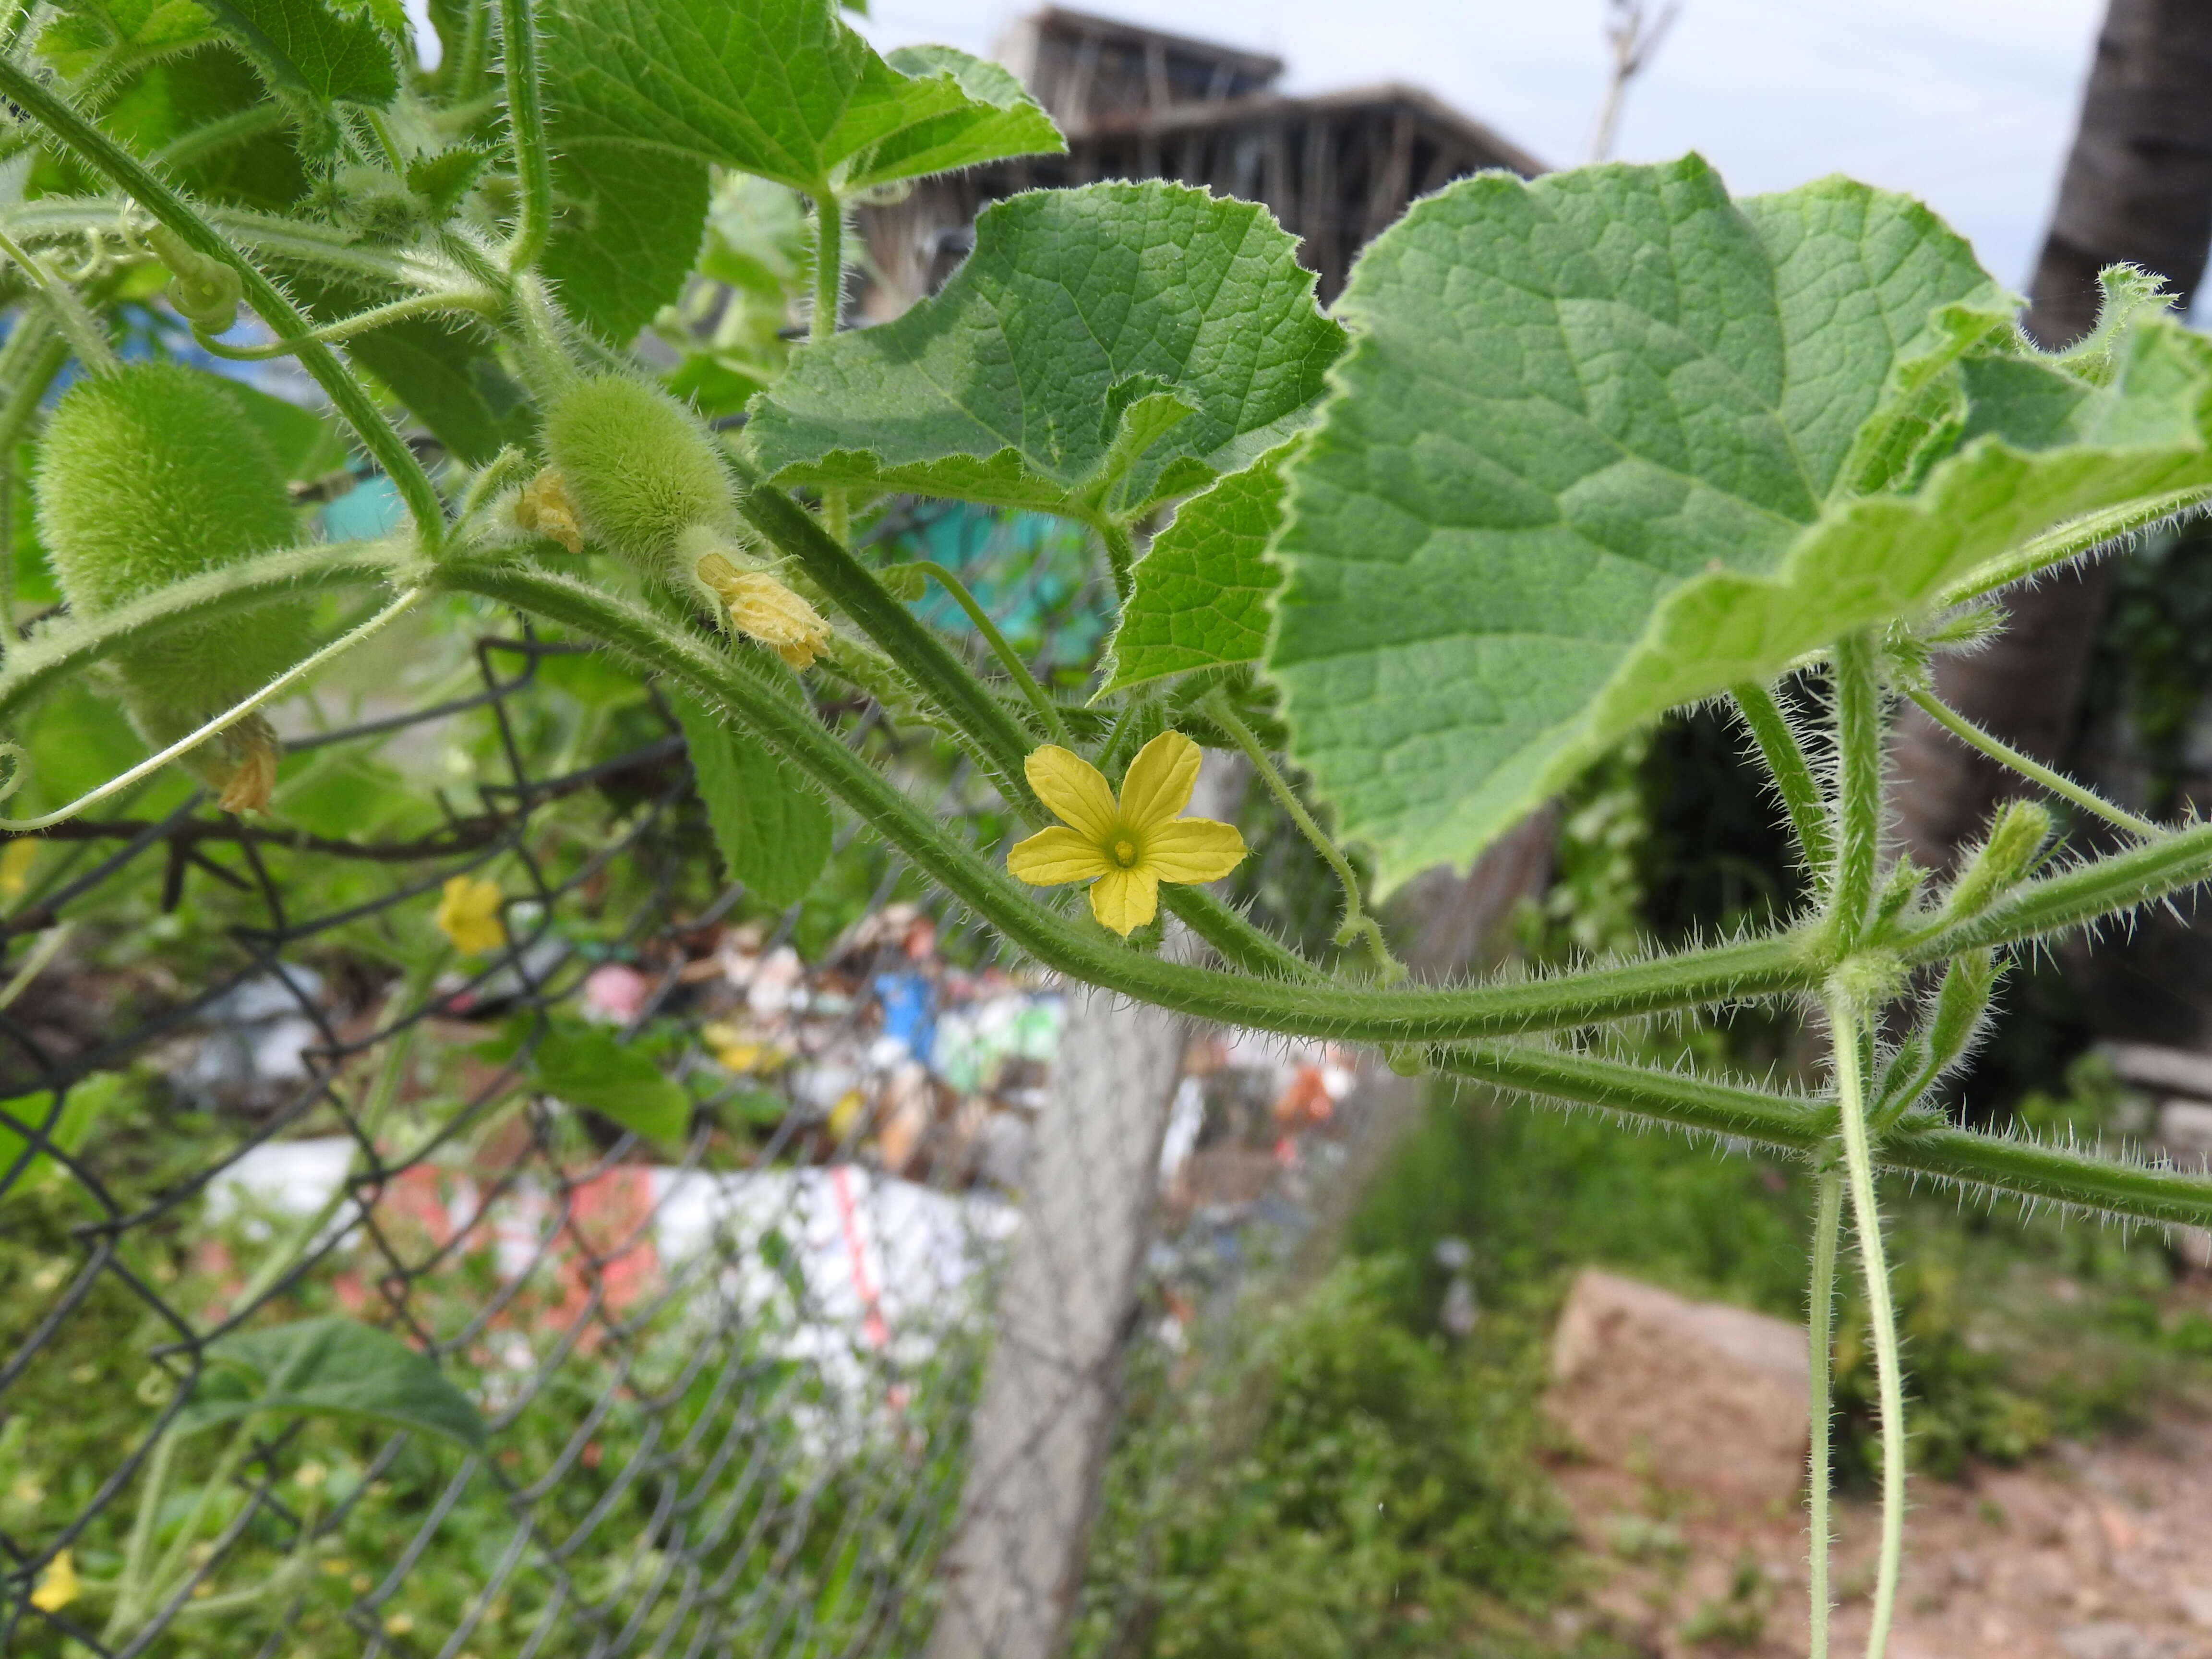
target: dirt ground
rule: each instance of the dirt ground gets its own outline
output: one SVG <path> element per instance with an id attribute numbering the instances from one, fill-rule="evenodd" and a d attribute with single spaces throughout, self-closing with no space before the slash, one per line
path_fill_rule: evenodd
<path id="1" fill-rule="evenodd" d="M 2016 1468 L 1978 1468 L 1961 1482 L 1917 1480 L 1891 1659 L 2212 1659 L 2212 1416 L 2166 1416 L 2142 1432 L 2087 1445 L 2062 1443 L 2052 1454 Z M 1662 1492 L 1620 1471 L 1577 1466 L 1558 1473 L 1606 1579 L 1583 1612 L 1561 1615 L 1562 1632 L 1601 1620 L 1663 1659 L 1714 1659 L 1724 1654 L 1800 1659 L 1806 1654 L 1806 1577 L 1802 1513 L 1724 1513 L 1709 1502 Z M 1833 1652 L 1862 1651 L 1869 1611 L 1877 1519 L 1873 1504 L 1848 1501 L 1839 1507 Z"/>

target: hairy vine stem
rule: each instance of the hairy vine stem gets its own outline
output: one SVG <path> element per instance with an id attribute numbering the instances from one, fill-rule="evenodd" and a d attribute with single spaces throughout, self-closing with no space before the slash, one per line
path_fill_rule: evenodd
<path id="1" fill-rule="evenodd" d="M 1859 943 L 1869 923 L 1880 850 L 1882 756 L 1881 696 L 1875 641 L 1862 631 L 1847 636 L 1836 647 L 1832 664 L 1837 739 L 1833 871 L 1829 902 L 1829 918 L 1839 947 L 1846 951 Z"/>
<path id="2" fill-rule="evenodd" d="M 502 307 L 500 296 L 486 293 L 453 292 L 419 295 L 386 303 L 311 330 L 307 335 L 253 346 L 230 345 L 197 324 L 192 330 L 196 343 L 214 356 L 233 361 L 258 361 L 297 355 L 305 345 L 340 342 L 388 324 L 422 315 L 468 314 L 483 320 L 497 317 Z"/>
<path id="3" fill-rule="evenodd" d="M 1808 1307 L 1808 1504 L 1809 1631 L 1809 1659 L 1827 1659 L 1832 1600 L 1831 1577 L 1832 1543 L 1832 1358 L 1835 1289 L 1842 1205 L 1843 1176 L 1832 1165 L 1820 1172 L 1814 1220 Z"/>
<path id="4" fill-rule="evenodd" d="M 506 251 L 505 264 L 511 272 L 533 269 L 550 239 L 552 210 L 550 166 L 537 51 L 536 27 L 532 0 L 499 0 L 502 76 L 509 143 L 517 171 L 517 213 L 514 234 Z"/>
<path id="5" fill-rule="evenodd" d="M 314 325 L 263 273 L 142 161 L 85 118 L 42 81 L 15 62 L 0 57 L 0 94 L 15 104 L 89 167 L 105 175 L 201 254 L 220 260 L 240 274 L 247 301 L 278 336 L 291 337 L 308 334 Z M 412 515 L 424 552 L 434 555 L 443 543 L 446 528 L 442 505 L 426 471 L 380 410 L 366 388 L 329 347 L 315 342 L 301 348 L 298 361 L 328 394 L 358 439 L 392 479 Z"/>
<path id="6" fill-rule="evenodd" d="M 0 254 L 3 254 L 28 276 L 70 345 L 88 372 L 100 376 L 120 374 L 122 366 L 100 324 L 67 284 L 9 237 L 0 233 Z"/>
<path id="7" fill-rule="evenodd" d="M 1817 875 L 1824 873 L 1834 856 L 1826 805 L 1813 768 L 1794 729 L 1767 686 L 1747 682 L 1733 688 L 1731 694 L 1769 771 L 1790 819 L 1806 868 Z"/>
<path id="8" fill-rule="evenodd" d="M 1882 1461 L 1881 1537 L 1866 1659 L 1883 1659 L 1893 1619 L 1901 1559 L 1906 1495 L 1905 1437 L 1901 1361 L 1896 1311 L 1890 1282 L 1875 1185 L 1865 1096 L 1864 1048 L 1869 1038 L 1849 988 L 1830 993 L 1827 1003 L 1838 1091 L 1842 1139 L 1875 1356 Z"/>
<path id="9" fill-rule="evenodd" d="M 1046 694 L 1000 628 L 957 575 L 934 560 L 914 561 L 908 568 L 935 580 L 951 595 L 981 635 L 1003 667 L 1039 716 L 1047 736 L 1066 748 L 1075 746 L 1059 708 Z"/>
<path id="10" fill-rule="evenodd" d="M 1380 924 L 1364 908 L 1358 876 L 1346 854 L 1313 817 L 1253 732 L 1235 713 L 1218 687 L 1209 694 L 1201 706 L 1208 717 L 1233 739 L 1274 798 L 1337 877 L 1344 896 L 1344 917 L 1335 937 L 1340 945 L 1348 945 L 1356 938 L 1364 938 L 1379 977 L 1386 986 L 1404 979 L 1407 972 L 1390 951 Z"/>
<path id="11" fill-rule="evenodd" d="M 2076 805 L 2145 841 L 2162 838 L 2167 832 L 2156 823 L 2126 811 L 2002 741 L 1945 705 L 1923 687 L 1911 687 L 1905 695 L 1942 727 L 1966 744 Z"/>
<path id="12" fill-rule="evenodd" d="M 20 836 L 76 817 L 88 808 L 122 791 L 232 727 L 342 655 L 370 639 L 422 600 L 428 590 L 417 586 L 406 590 L 379 612 L 283 672 L 260 689 L 173 744 L 64 806 L 27 820 L 0 817 L 0 830 Z M 14 751 L 17 768 L 0 787 L 0 801 L 14 793 L 23 781 L 25 756 L 18 745 L 3 744 L 0 752 Z"/>

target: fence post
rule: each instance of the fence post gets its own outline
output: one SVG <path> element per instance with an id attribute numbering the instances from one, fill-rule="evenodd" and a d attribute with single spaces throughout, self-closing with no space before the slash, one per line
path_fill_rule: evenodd
<path id="1" fill-rule="evenodd" d="M 1050 1659 L 1058 1652 L 1081 1584 L 1104 1460 L 1118 1418 L 1121 1364 L 1158 1189 L 1158 1164 L 1170 1105 L 1180 1076 L 1187 1030 L 1182 1018 L 1089 989 L 1072 988 L 1066 1030 L 1025 1182 L 1022 1224 L 1000 1298 L 996 1340 L 971 1431 L 970 1463 L 958 1521 L 939 1565 L 945 1593 L 927 1659 Z"/>

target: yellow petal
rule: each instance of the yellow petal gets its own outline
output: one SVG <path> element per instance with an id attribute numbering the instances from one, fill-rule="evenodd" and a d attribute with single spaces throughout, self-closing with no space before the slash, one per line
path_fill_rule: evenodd
<path id="1" fill-rule="evenodd" d="M 32 1606 L 43 1612 L 58 1612 L 70 1605 L 78 1598 L 82 1586 L 74 1567 L 72 1551 L 65 1549 L 58 1553 L 40 1575 L 29 1599 Z"/>
<path id="2" fill-rule="evenodd" d="M 42 843 L 37 838 L 23 838 L 9 842 L 0 853 L 0 897 L 19 898 L 27 889 L 29 870 L 38 857 Z"/>
<path id="3" fill-rule="evenodd" d="M 499 887 L 490 881 L 459 874 L 444 883 L 434 922 L 463 955 L 480 955 L 500 948 L 506 942 L 506 931 L 498 913 L 503 897 Z"/>
<path id="4" fill-rule="evenodd" d="M 1115 831 L 1118 817 L 1111 788 L 1102 773 L 1080 757 L 1064 748 L 1047 744 L 1031 751 L 1025 763 L 1026 777 L 1042 801 L 1066 823 L 1101 847 L 1109 842 Z"/>
<path id="5" fill-rule="evenodd" d="M 1158 881 L 1149 869 L 1110 869 L 1090 889 L 1093 915 L 1103 926 L 1123 936 L 1151 921 L 1158 911 Z"/>
<path id="6" fill-rule="evenodd" d="M 1240 832 L 1231 824 L 1205 818 L 1179 818 L 1152 830 L 1146 838 L 1142 867 L 1159 880 L 1189 883 L 1211 881 L 1227 875 L 1248 854 Z"/>
<path id="7" fill-rule="evenodd" d="M 523 530 L 553 539 L 571 553 L 581 553 L 584 544 L 579 514 L 562 473 L 550 465 L 536 475 L 521 490 L 513 507 L 515 524 Z"/>
<path id="8" fill-rule="evenodd" d="M 1087 880 L 1113 868 L 1097 843 L 1074 829 L 1054 825 L 1017 844 L 1008 854 L 1008 873 L 1030 884 L 1052 884 Z"/>
<path id="9" fill-rule="evenodd" d="M 1194 742 L 1179 732 L 1168 731 L 1150 740 L 1130 763 L 1120 797 L 1122 822 L 1141 832 L 1173 818 L 1187 807 L 1198 775 L 1201 750 Z"/>

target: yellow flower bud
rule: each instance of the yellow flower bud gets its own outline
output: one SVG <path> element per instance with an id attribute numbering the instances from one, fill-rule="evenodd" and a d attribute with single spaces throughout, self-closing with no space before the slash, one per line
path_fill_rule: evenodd
<path id="1" fill-rule="evenodd" d="M 74 1602 L 82 1592 L 82 1583 L 74 1566 L 73 1552 L 66 1549 L 59 1551 L 40 1575 L 29 1599 L 32 1607 L 47 1613 L 59 1611 Z"/>
<path id="2" fill-rule="evenodd" d="M 792 668 L 804 670 L 828 647 L 831 633 L 828 623 L 805 599 L 765 573 L 741 570 L 720 553 L 708 553 L 698 560 L 696 568 L 698 578 L 723 601 L 737 629 L 771 647 Z"/>
<path id="3" fill-rule="evenodd" d="M 522 488 L 513 508 L 515 522 L 521 529 L 555 540 L 572 554 L 583 552 L 584 538 L 576 506 L 558 469 L 548 466 Z"/>
<path id="4" fill-rule="evenodd" d="M 480 955 L 498 949 L 506 942 L 507 933 L 500 913 L 503 895 L 495 882 L 459 874 L 444 883 L 434 922 L 463 956 Z"/>

